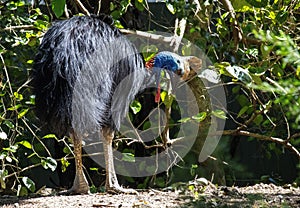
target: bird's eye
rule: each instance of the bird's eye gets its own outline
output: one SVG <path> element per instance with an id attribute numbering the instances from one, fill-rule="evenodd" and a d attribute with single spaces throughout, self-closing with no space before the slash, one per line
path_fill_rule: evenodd
<path id="1" fill-rule="evenodd" d="M 178 65 L 180 62 L 180 60 L 177 60 Z"/>

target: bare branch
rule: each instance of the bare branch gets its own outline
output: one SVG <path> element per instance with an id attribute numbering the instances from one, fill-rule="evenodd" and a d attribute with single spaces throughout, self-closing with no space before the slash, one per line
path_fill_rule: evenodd
<path id="1" fill-rule="evenodd" d="M 170 46 L 171 46 L 175 45 L 174 46 L 173 52 L 178 52 L 179 47 L 183 37 L 185 30 L 186 26 L 186 22 L 187 22 L 185 18 L 181 19 L 179 23 L 177 18 L 175 22 L 175 24 L 174 35 L 172 40 L 170 44 Z M 178 32 L 178 28 L 179 30 L 179 35 L 177 34 Z"/>
<path id="2" fill-rule="evenodd" d="M 261 140 L 273 142 L 284 146 L 285 147 L 298 156 L 299 161 L 300 159 L 300 153 L 291 143 L 286 140 L 276 137 L 268 136 L 255 133 L 247 131 L 242 131 L 244 130 L 239 131 L 233 130 L 226 130 L 222 131 L 219 131 L 215 132 L 215 135 L 228 135 L 239 136 L 243 136 L 252 137 Z M 298 134 L 295 137 L 300 135 Z"/>
<path id="3" fill-rule="evenodd" d="M 102 2 L 101 1 L 103 0 L 98 0 L 98 4 L 97 15 L 101 14 L 100 13 L 101 7 Z"/>
<path id="4" fill-rule="evenodd" d="M 135 30 L 120 29 L 121 32 L 126 35 L 127 33 L 127 35 L 131 34 L 136 35 L 141 37 L 146 38 L 153 40 L 156 40 L 160 42 L 171 43 L 173 39 L 173 37 L 172 36 L 168 37 L 163 36 L 161 35 L 153 34 L 149 32 L 139 31 L 138 30 L 134 31 Z"/>
<path id="5" fill-rule="evenodd" d="M 1 29 L 1 31 L 7 31 L 16 30 L 20 30 L 24 29 L 25 30 L 30 30 L 35 29 L 37 28 L 33 25 L 18 25 L 16 26 L 11 26 Z"/>
<path id="6" fill-rule="evenodd" d="M 84 6 L 80 0 L 75 0 L 76 4 L 78 5 L 80 9 L 85 15 L 90 16 L 90 13 L 89 12 Z"/>
<path id="7" fill-rule="evenodd" d="M 236 19 L 236 15 L 234 9 L 230 0 L 221 0 L 221 1 L 225 8 L 229 13 L 233 21 L 232 20 L 233 32 L 233 36 L 235 49 L 237 52 L 239 45 L 239 43 L 242 39 L 242 30 L 240 28 Z"/>

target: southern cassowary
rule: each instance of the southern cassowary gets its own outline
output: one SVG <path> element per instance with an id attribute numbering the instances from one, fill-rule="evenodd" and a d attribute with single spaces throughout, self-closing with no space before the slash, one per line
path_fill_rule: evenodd
<path id="1" fill-rule="evenodd" d="M 71 193 L 86 193 L 90 190 L 83 172 L 81 156 L 83 138 L 88 137 L 88 133 L 97 130 L 103 141 L 106 169 L 106 190 L 110 192 L 134 192 L 134 190 L 122 188 L 119 184 L 114 169 L 112 143 L 114 132 L 118 127 L 128 111 L 129 105 L 154 71 L 159 84 L 160 69 L 165 69 L 169 72 L 173 72 L 183 77 L 187 77 L 189 70 L 187 59 L 170 52 L 160 52 L 150 61 L 145 63 L 135 47 L 118 29 L 113 26 L 111 17 L 104 16 L 77 16 L 70 19 L 54 23 L 45 34 L 35 59 L 32 76 L 33 89 L 36 96 L 36 113 L 41 122 L 52 132 L 59 136 L 69 135 L 73 141 L 74 149 L 76 173 L 73 185 L 69 191 Z M 112 106 L 112 97 L 115 89 L 124 78 L 133 73 L 123 92 L 118 99 L 119 104 Z"/>

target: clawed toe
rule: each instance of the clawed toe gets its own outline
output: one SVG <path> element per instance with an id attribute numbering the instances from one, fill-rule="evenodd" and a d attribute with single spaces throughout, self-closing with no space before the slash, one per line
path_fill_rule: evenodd
<path id="1" fill-rule="evenodd" d="M 120 186 L 116 186 L 112 187 L 106 188 L 106 191 L 109 193 L 116 194 L 121 193 L 130 194 L 134 194 L 138 195 L 138 192 L 136 191 L 137 190 L 124 188 Z"/>

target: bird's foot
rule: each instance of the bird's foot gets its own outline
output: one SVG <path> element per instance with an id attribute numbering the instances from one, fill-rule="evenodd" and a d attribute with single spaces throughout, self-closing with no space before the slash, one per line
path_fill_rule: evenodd
<path id="1" fill-rule="evenodd" d="M 58 195 L 73 195 L 88 194 L 90 193 L 88 185 L 87 187 L 76 187 L 73 185 L 70 189 L 58 192 Z"/>
<path id="2" fill-rule="evenodd" d="M 68 190 L 60 193 L 60 194 L 67 195 L 87 194 L 91 193 L 90 192 L 90 189 L 87 181 L 84 175 L 85 174 L 76 174 L 73 184 L 73 186 Z"/>
<path id="3" fill-rule="evenodd" d="M 138 195 L 138 192 L 137 191 L 133 189 L 123 188 L 123 187 L 119 185 L 116 185 L 108 187 L 106 185 L 106 191 L 109 193 L 115 194 L 120 193 L 130 194 L 134 194 Z"/>

